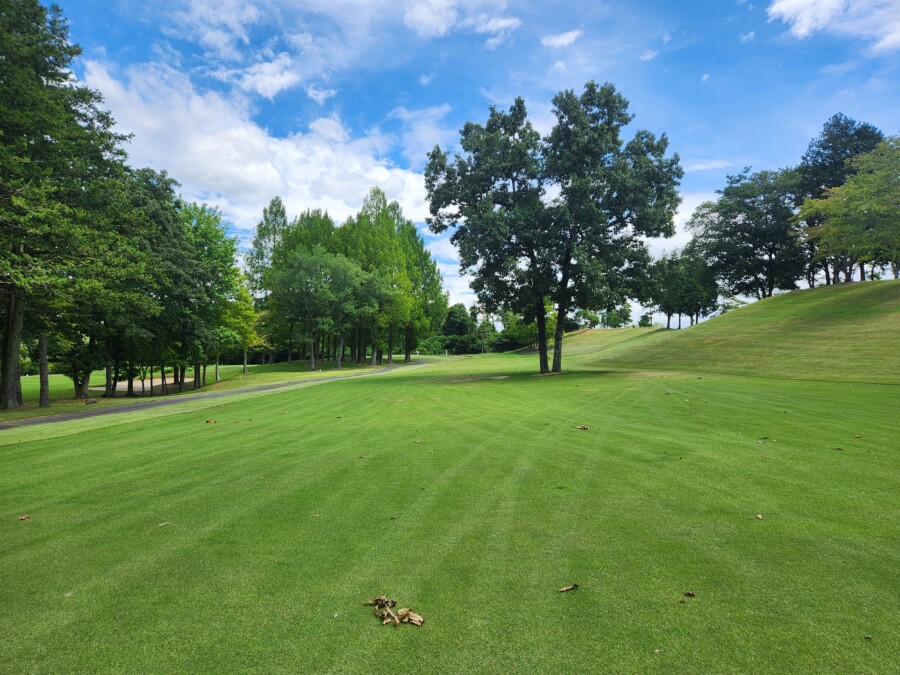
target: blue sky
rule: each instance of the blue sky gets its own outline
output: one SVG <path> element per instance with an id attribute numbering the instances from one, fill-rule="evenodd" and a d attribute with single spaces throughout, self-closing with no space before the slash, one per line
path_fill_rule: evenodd
<path id="1" fill-rule="evenodd" d="M 762 170 L 795 164 L 827 118 L 839 111 L 895 135 L 900 129 L 900 0 L 725 0 L 721 2 L 560 2 L 465 0 L 58 0 L 70 24 L 71 38 L 85 49 L 75 74 L 103 94 L 121 130 L 135 133 L 129 148 L 132 165 L 166 169 L 181 183 L 184 197 L 219 206 L 245 245 L 271 196 L 282 196 L 292 216 L 307 208 L 326 208 L 339 222 L 357 210 L 370 186 L 379 185 L 418 223 L 427 215 L 422 173 L 426 152 L 436 143 L 452 148 L 465 121 L 484 122 L 491 104 L 504 107 L 522 95 L 536 128 L 546 133 L 552 125 L 551 97 L 562 88 L 580 89 L 587 80 L 610 81 L 630 100 L 635 127 L 667 134 L 685 169 L 676 238 L 652 244 L 656 253 L 685 243 L 682 226 L 695 206 L 724 184 L 725 176 L 749 165 Z M 424 232 L 454 301 L 472 302 L 465 280 L 458 276 L 453 246 Z"/>

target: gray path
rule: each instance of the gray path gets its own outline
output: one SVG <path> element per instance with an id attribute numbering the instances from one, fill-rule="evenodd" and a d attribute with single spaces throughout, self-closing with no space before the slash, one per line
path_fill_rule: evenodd
<path id="1" fill-rule="evenodd" d="M 383 374 L 397 369 L 425 365 L 426 361 L 411 364 L 391 365 L 367 372 L 337 375 L 297 382 L 288 382 L 220 392 L 201 393 L 159 398 L 122 405 L 99 408 L 89 408 L 82 412 L 63 414 L 0 422 L 0 430 L 81 419 L 105 415 L 124 413 L 199 400 L 223 398 L 231 396 L 296 387 L 302 387 L 324 382 Z"/>

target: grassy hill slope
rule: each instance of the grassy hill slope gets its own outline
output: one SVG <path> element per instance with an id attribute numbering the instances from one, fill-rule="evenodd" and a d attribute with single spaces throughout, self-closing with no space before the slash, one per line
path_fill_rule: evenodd
<path id="1" fill-rule="evenodd" d="M 564 348 L 564 354 L 585 365 L 672 370 L 692 370 L 789 378 L 900 383 L 900 281 L 891 280 L 823 287 L 784 294 L 755 303 L 682 331 L 671 331 L 627 328 L 615 331 L 588 331 L 570 336 Z"/>

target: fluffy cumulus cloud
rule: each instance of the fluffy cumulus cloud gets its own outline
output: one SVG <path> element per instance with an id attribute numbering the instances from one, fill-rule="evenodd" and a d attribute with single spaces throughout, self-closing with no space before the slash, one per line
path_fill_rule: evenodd
<path id="1" fill-rule="evenodd" d="M 770 20 L 780 20 L 790 26 L 790 33 L 799 38 L 805 38 L 822 31 L 838 35 L 860 38 L 870 41 L 872 53 L 883 53 L 900 49 L 900 2 L 896 0 L 773 0 L 767 10 Z"/>
<path id="2" fill-rule="evenodd" d="M 647 49 L 640 55 L 639 59 L 645 62 L 653 60 L 657 56 L 658 52 L 655 50 Z"/>
<path id="3" fill-rule="evenodd" d="M 546 47 L 553 48 L 561 48 L 571 45 L 583 35 L 583 31 L 579 29 L 558 34 L 554 34 L 545 36 L 541 39 L 541 44 Z"/>
<path id="4" fill-rule="evenodd" d="M 85 84 L 102 92 L 122 131 L 135 133 L 129 149 L 131 165 L 165 169 L 181 183 L 185 198 L 219 205 L 245 244 L 266 203 L 275 195 L 280 195 L 294 214 L 311 207 L 325 208 L 339 221 L 356 212 L 369 189 L 377 185 L 399 203 L 408 217 L 421 222 L 428 215 L 422 174 L 398 168 L 385 157 L 392 144 L 389 138 L 376 134 L 354 139 L 338 117 L 322 117 L 311 122 L 305 132 L 276 137 L 251 120 L 251 107 L 247 99 L 197 90 L 186 74 L 162 65 L 145 65 L 117 74 L 98 62 L 86 62 Z"/>

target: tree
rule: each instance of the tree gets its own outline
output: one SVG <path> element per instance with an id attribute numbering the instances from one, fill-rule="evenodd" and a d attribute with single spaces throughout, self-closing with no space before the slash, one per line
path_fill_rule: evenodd
<path id="1" fill-rule="evenodd" d="M 850 160 L 860 154 L 870 152 L 883 138 L 883 134 L 871 124 L 859 122 L 839 113 L 826 121 L 820 134 L 811 140 L 798 168 L 799 178 L 798 204 L 806 199 L 817 200 L 823 198 L 827 190 L 843 185 L 856 170 Z M 825 272 L 826 284 L 830 284 L 832 279 L 828 256 L 816 252 L 816 239 L 806 239 L 808 261 L 807 280 L 810 286 L 814 286 L 816 274 L 820 266 Z M 804 218 L 808 227 L 814 228 L 820 225 L 824 215 L 806 207 Z M 831 260 L 835 282 L 839 282 L 839 274 L 844 263 L 841 258 Z"/>
<path id="2" fill-rule="evenodd" d="M 865 279 L 864 263 L 869 262 L 881 265 L 891 265 L 894 278 L 900 277 L 900 137 L 894 136 L 881 141 L 872 151 L 852 158 L 848 163 L 853 172 L 847 179 L 844 185 L 826 190 L 822 199 L 806 199 L 801 208 L 797 219 L 807 223 L 805 230 L 806 238 L 816 243 L 819 257 L 845 261 L 845 276 L 849 280 L 854 263 L 860 265 L 861 279 Z"/>
<path id="3" fill-rule="evenodd" d="M 112 132 L 112 118 L 99 107 L 103 101 L 98 93 L 74 83 L 69 67 L 81 49 L 68 41 L 68 27 L 58 7 L 44 8 L 35 0 L 5 0 L 0 7 L 0 227 L 0 302 L 4 321 L 0 333 L 0 409 L 19 406 L 18 351 L 25 322 L 25 309 L 31 300 L 60 287 L 76 274 L 84 256 L 91 254 L 96 236 L 88 219 L 77 216 L 86 184 L 102 179 L 123 160 L 120 146 L 125 137 Z"/>
<path id="4" fill-rule="evenodd" d="M 718 192 L 720 196 L 716 201 L 703 203 L 695 210 L 687 227 L 694 233 L 697 245 L 715 274 L 729 292 L 763 298 L 771 296 L 776 289 L 794 289 L 797 280 L 803 276 L 805 257 L 799 239 L 799 229 L 793 217 L 797 190 L 796 172 L 788 169 L 751 173 L 749 167 L 737 175 L 729 176 L 727 186 Z"/>
<path id="5" fill-rule="evenodd" d="M 549 136 L 542 141 L 527 119 L 524 102 L 518 98 L 507 114 L 491 108 L 486 126 L 467 123 L 461 133 L 462 154 L 451 159 L 437 146 L 429 155 L 426 178 L 433 232 L 455 228 L 451 240 L 459 247 L 461 272 L 473 274 L 473 287 L 483 305 L 492 312 L 499 307 L 533 315 L 537 323 L 540 372 L 550 371 L 547 355 L 546 300 L 556 307 L 553 371 L 561 370 L 562 332 L 566 316 L 572 308 L 598 309 L 621 303 L 632 284 L 636 271 L 649 257 L 641 237 L 670 235 L 674 232 L 673 215 L 679 200 L 676 189 L 682 173 L 676 156 L 666 158 L 668 139 L 641 130 L 626 144 L 620 138 L 621 129 L 632 121 L 627 102 L 612 85 L 589 82 L 579 97 L 572 90 L 560 92 L 553 100 L 557 122 Z M 559 196 L 547 201 L 546 188 L 552 186 Z"/>

